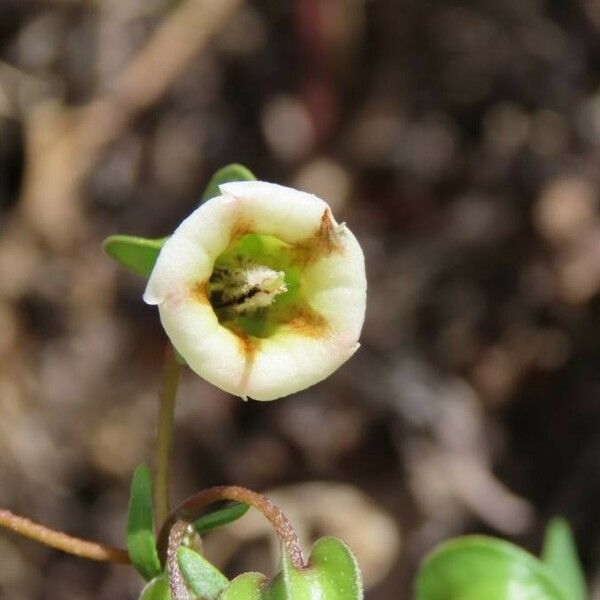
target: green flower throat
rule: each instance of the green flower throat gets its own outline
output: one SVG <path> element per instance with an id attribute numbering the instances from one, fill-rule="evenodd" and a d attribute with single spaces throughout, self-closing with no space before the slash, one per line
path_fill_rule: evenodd
<path id="1" fill-rule="evenodd" d="M 235 333 L 260 338 L 269 337 L 282 325 L 288 322 L 307 305 L 301 295 L 302 261 L 298 261 L 298 252 L 295 247 L 273 236 L 258 234 L 246 234 L 234 240 L 216 260 L 208 288 L 210 302 L 221 324 Z"/>

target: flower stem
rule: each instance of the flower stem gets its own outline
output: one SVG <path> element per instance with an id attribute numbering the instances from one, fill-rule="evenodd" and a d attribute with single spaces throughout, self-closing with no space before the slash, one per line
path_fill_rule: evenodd
<path id="1" fill-rule="evenodd" d="M 159 535 L 158 544 L 159 551 L 163 557 L 173 552 L 171 534 L 171 529 L 179 531 L 182 522 L 187 523 L 194 521 L 199 511 L 208 505 L 217 501 L 228 500 L 243 502 L 252 506 L 261 512 L 271 524 L 281 542 L 284 546 L 295 568 L 300 569 L 306 568 L 303 552 L 296 532 L 286 515 L 264 495 L 239 486 L 217 486 L 200 492 L 188 498 L 173 511 L 163 525 Z M 179 536 L 175 536 L 177 543 Z"/>
<path id="2" fill-rule="evenodd" d="M 155 453 L 154 494 L 154 506 L 156 523 L 159 528 L 169 514 L 169 490 L 168 486 L 169 468 L 169 460 L 173 429 L 175 403 L 181 368 L 177 360 L 173 347 L 169 344 L 166 352 L 159 408 L 158 424 Z"/>
<path id="3" fill-rule="evenodd" d="M 53 548 L 61 550 L 67 553 L 92 560 L 112 562 L 126 564 L 130 562 L 127 552 L 122 549 L 77 538 L 34 522 L 27 518 L 15 514 L 5 509 L 0 509 L 0 526 L 11 530 L 23 536 Z"/>

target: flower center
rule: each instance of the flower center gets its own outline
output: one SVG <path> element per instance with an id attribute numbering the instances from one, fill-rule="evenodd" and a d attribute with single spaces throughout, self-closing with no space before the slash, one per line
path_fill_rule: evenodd
<path id="1" fill-rule="evenodd" d="M 284 272 L 275 270 L 261 265 L 249 264 L 241 267 L 219 267 L 214 270 L 211 279 L 211 301 L 215 309 L 222 309 L 230 308 L 234 311 L 241 314 L 253 312 L 271 305 L 276 296 L 287 291 Z"/>
<path id="2" fill-rule="evenodd" d="M 294 247 L 272 236 L 256 234 L 246 234 L 234 240 L 224 252 L 216 259 L 208 287 L 208 295 L 212 306 L 221 324 L 237 334 L 246 335 L 262 338 L 270 336 L 282 324 L 288 322 L 304 304 L 300 293 L 301 267 L 295 259 Z"/>

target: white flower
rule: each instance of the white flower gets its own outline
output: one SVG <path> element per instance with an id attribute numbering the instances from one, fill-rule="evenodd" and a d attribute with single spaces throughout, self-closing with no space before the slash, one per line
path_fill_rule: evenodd
<path id="1" fill-rule="evenodd" d="M 278 185 L 255 180 L 220 185 L 221 195 L 207 201 L 182 222 L 163 247 L 150 277 L 144 296 L 148 304 L 158 305 L 161 321 L 174 346 L 192 369 L 209 382 L 233 394 L 260 400 L 271 400 L 303 389 L 327 377 L 356 351 L 365 313 L 366 283 L 363 253 L 353 234 L 344 226 L 336 223 L 327 204 L 316 196 Z"/>

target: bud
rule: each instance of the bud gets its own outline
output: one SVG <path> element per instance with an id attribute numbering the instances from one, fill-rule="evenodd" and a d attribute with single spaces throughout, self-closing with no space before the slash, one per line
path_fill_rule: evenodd
<path id="1" fill-rule="evenodd" d="M 158 305 L 161 321 L 173 345 L 192 369 L 209 382 L 231 393 L 260 400 L 271 400 L 299 391 L 327 377 L 356 351 L 365 313 L 366 283 L 363 252 L 355 238 L 345 225 L 336 223 L 327 204 L 316 196 L 278 185 L 256 181 L 244 181 L 220 185 L 221 195 L 207 201 L 182 222 L 163 247 L 150 277 L 144 296 L 148 304 Z"/>

